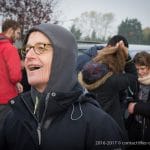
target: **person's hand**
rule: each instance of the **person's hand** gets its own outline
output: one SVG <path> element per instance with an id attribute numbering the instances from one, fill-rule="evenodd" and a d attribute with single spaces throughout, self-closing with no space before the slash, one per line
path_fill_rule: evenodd
<path id="1" fill-rule="evenodd" d="M 136 104 L 135 102 L 130 102 L 132 103 L 129 103 L 128 107 L 128 111 L 131 115 L 132 114 L 134 113 L 134 109 Z"/>
<path id="2" fill-rule="evenodd" d="M 124 51 L 127 57 L 128 55 L 128 48 L 126 47 L 125 46 L 123 41 L 122 40 L 120 41 L 116 44 L 116 48 L 117 47 L 123 50 L 124 50 Z"/>
<path id="3" fill-rule="evenodd" d="M 19 81 L 16 85 L 16 86 L 18 93 L 22 93 L 23 91 L 23 87 L 21 83 Z"/>

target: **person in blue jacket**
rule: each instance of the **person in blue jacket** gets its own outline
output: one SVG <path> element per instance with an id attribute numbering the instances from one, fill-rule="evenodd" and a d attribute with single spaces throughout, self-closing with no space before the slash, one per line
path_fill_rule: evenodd
<path id="1" fill-rule="evenodd" d="M 22 51 L 22 54 L 25 59 L 25 66 L 27 73 L 28 81 L 31 86 L 31 90 L 21 94 L 17 97 L 10 100 L 11 109 L 8 113 L 5 118 L 0 124 L 0 150 L 60 150 L 114 150 L 120 150 L 124 149 L 123 138 L 122 132 L 116 122 L 106 113 L 102 110 L 94 98 L 89 94 L 84 94 L 82 88 L 78 83 L 76 70 L 77 44 L 73 35 L 69 31 L 62 27 L 54 24 L 43 23 L 30 29 L 25 38 Z"/>
<path id="2" fill-rule="evenodd" d="M 90 48 L 85 52 L 77 57 L 77 67 L 76 65 L 77 72 L 81 71 L 84 65 L 94 57 L 98 54 L 96 53 L 103 48 L 105 47 L 96 45 Z"/>

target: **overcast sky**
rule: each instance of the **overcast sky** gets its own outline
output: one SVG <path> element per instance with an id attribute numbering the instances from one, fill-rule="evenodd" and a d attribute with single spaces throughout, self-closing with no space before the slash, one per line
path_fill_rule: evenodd
<path id="1" fill-rule="evenodd" d="M 129 19 L 136 18 L 142 23 L 142 28 L 149 27 L 150 27 L 150 0 L 60 0 L 59 9 L 62 11 L 63 15 L 63 19 L 69 22 L 68 20 L 73 19 L 80 16 L 80 14 L 86 11 L 90 11 L 94 10 L 98 12 L 104 13 L 108 13 L 110 12 L 114 14 L 115 18 L 114 27 L 116 26 L 116 27 L 120 24 L 122 20 L 124 20 L 128 17 Z"/>

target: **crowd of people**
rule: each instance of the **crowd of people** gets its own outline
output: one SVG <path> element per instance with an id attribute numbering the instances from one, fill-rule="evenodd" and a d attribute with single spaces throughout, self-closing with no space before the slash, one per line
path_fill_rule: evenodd
<path id="1" fill-rule="evenodd" d="M 2 26 L 2 32 L 0 35 L 0 123 L 0 149 L 15 150 L 24 150 L 28 149 L 35 150 L 55 150 L 59 149 L 66 150 L 121 150 L 150 149 L 149 145 L 150 137 L 150 70 L 150 54 L 142 50 L 131 59 L 128 48 L 129 46 L 127 39 L 121 35 L 116 35 L 111 38 L 105 47 L 100 47 L 90 48 L 95 51 L 90 55 L 84 54 L 81 56 L 77 56 L 77 43 L 72 33 L 63 27 L 55 24 L 46 23 L 42 23 L 31 28 L 24 37 L 22 49 L 18 50 L 13 44 L 16 40 L 20 38 L 21 30 L 19 23 L 13 20 L 6 20 Z"/>

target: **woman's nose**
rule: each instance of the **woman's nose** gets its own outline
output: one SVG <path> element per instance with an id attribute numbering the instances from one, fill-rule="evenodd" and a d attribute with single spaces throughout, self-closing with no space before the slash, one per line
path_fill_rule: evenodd
<path id="1" fill-rule="evenodd" d="M 36 55 L 34 51 L 34 49 L 35 48 L 31 47 L 26 54 L 26 58 L 34 57 Z"/>

